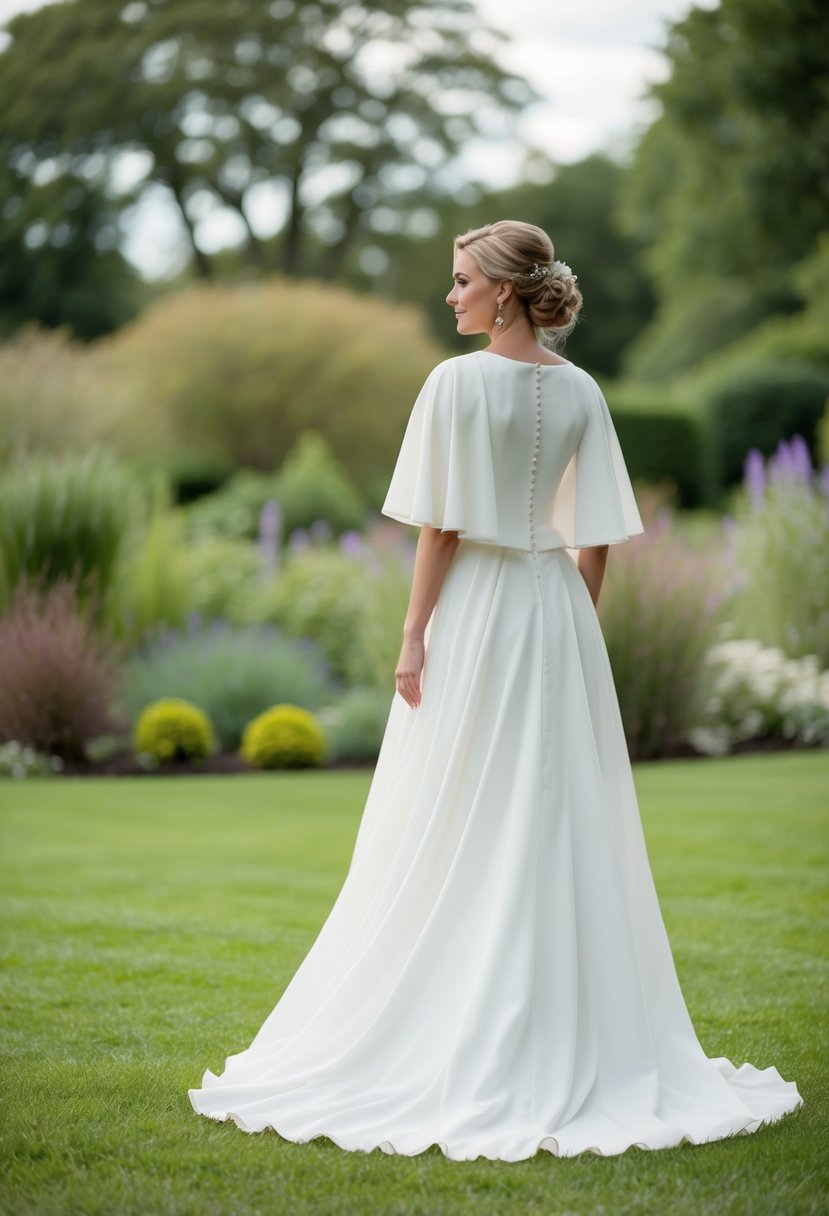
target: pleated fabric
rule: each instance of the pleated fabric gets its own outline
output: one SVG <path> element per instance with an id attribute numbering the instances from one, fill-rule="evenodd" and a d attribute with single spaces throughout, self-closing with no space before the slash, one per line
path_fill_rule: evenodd
<path id="1" fill-rule="evenodd" d="M 313 945 L 249 1047 L 227 1059 L 221 1077 L 208 1070 L 189 1098 L 196 1112 L 253 1133 L 269 1129 L 296 1143 L 324 1135 L 343 1149 L 416 1155 L 434 1144 L 451 1160 L 522 1160 L 542 1150 L 560 1156 L 696 1144 L 752 1131 L 801 1105 L 797 1088 L 776 1070 L 705 1057 L 684 1004 L 653 883 L 610 665 L 594 605 L 564 542 L 635 523 L 624 487 L 599 496 L 623 517 L 594 512 L 585 484 L 584 435 L 606 424 L 596 401 L 574 428 L 541 505 L 550 518 L 565 469 L 582 478 L 583 511 L 576 509 L 558 542 L 538 551 L 461 537 L 427 630 L 421 705 L 414 711 L 395 694 L 345 882 Z M 418 475 L 409 490 L 442 509 L 450 502 Z M 567 374 L 546 379 L 546 407 L 569 399 L 560 386 Z M 434 422 L 419 429 L 407 461 L 440 433 Z M 473 531 L 480 521 L 466 496 L 467 516 L 443 514 Z M 399 498 L 389 506 L 418 514 L 413 499 Z M 497 528 L 517 519 L 499 505 Z M 553 437 L 557 423 L 549 416 L 541 436 Z"/>

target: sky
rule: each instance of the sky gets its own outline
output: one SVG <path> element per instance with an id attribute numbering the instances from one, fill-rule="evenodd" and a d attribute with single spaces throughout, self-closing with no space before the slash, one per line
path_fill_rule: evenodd
<path id="1" fill-rule="evenodd" d="M 653 104 L 644 96 L 649 85 L 664 79 L 668 69 L 662 51 L 667 23 L 684 16 L 693 5 L 689 0 L 518 0 L 475 0 L 484 23 L 509 35 L 497 58 L 506 69 L 527 79 L 543 98 L 520 119 L 521 144 L 504 144 L 496 148 L 477 144 L 467 148 L 463 165 L 470 174 L 495 186 L 507 185 L 515 176 L 527 144 L 543 149 L 558 163 L 574 162 L 597 150 L 623 158 L 641 130 L 655 117 Z M 167 224 L 162 223 L 164 200 L 150 196 L 144 206 L 131 216 L 125 252 L 149 276 L 174 271 L 180 240 L 167 208 Z M 237 228 L 228 220 L 216 215 L 206 218 L 199 238 L 210 248 L 233 242 Z M 41 7 L 44 0 L 0 0 L 0 25 L 17 13 Z M 273 214 L 274 200 L 264 195 L 259 206 Z M 698 7 L 715 7 L 716 0 L 695 0 Z"/>

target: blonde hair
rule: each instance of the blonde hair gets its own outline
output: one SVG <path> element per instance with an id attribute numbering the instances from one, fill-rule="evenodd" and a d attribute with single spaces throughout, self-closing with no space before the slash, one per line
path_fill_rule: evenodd
<path id="1" fill-rule="evenodd" d="M 517 297 L 525 307 L 530 321 L 544 345 L 557 346 L 574 328 L 582 303 L 582 296 L 572 272 L 561 275 L 552 273 L 555 255 L 553 243 L 542 228 L 519 221 L 504 220 L 471 230 L 455 238 L 455 250 L 466 250 L 474 259 L 485 276 L 493 280 L 507 280 L 512 283 Z"/>

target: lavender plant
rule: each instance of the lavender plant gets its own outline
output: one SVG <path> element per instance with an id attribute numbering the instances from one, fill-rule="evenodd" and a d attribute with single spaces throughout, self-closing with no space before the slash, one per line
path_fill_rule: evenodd
<path id="1" fill-rule="evenodd" d="M 814 654 L 821 669 L 829 666 L 829 466 L 818 472 L 812 466 L 808 448 L 802 436 L 796 435 L 789 441 L 781 441 L 768 462 L 753 448 L 745 459 L 743 492 L 738 502 L 733 537 L 733 553 L 739 572 L 738 592 L 732 610 L 733 636 L 758 640 L 794 659 Z"/>

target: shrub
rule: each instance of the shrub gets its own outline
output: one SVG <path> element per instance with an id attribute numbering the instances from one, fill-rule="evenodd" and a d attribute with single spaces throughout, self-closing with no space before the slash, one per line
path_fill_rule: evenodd
<path id="1" fill-rule="evenodd" d="M 334 534 L 361 527 L 365 520 L 365 506 L 341 465 L 334 457 L 323 437 L 316 432 L 305 432 L 291 451 L 277 474 L 265 474 L 244 470 L 232 477 L 221 491 L 196 501 L 186 513 L 188 533 L 193 538 L 220 535 L 227 537 L 253 539 L 259 535 L 263 508 L 268 501 L 277 501 L 279 508 L 279 539 L 283 544 L 295 529 L 309 527 L 318 520 L 326 520 Z"/>
<path id="2" fill-rule="evenodd" d="M 334 534 L 339 536 L 347 530 L 360 528 L 365 520 L 366 511 L 365 506 L 343 468 L 334 457 L 326 441 L 320 433 L 308 431 L 304 433 L 286 458 L 275 479 L 275 496 L 282 512 L 282 537 L 284 541 L 295 528 L 307 528 L 321 518 L 329 523 Z"/>
<path id="3" fill-rule="evenodd" d="M 700 750 L 709 754 L 725 754 L 736 743 L 754 739 L 783 738 L 806 744 L 829 745 L 829 671 L 821 671 L 816 656 L 810 655 L 800 659 L 789 659 L 778 649 L 765 647 L 756 640 L 741 639 L 717 643 L 708 650 L 706 660 L 712 672 L 712 687 L 697 724 L 689 735 L 691 742 Z"/>
<path id="4" fill-rule="evenodd" d="M 285 639 L 272 625 L 235 627 L 220 621 L 205 627 L 194 619 L 185 632 L 170 631 L 160 634 L 122 666 L 120 693 L 125 715 L 134 722 L 143 707 L 161 696 L 186 698 L 205 708 L 224 750 L 237 749 L 246 723 L 254 716 L 277 701 L 291 701 L 312 709 L 331 702 L 332 690 L 325 664 L 313 642 Z"/>
<path id="5" fill-rule="evenodd" d="M 0 593 L 5 604 L 23 574 L 43 579 L 48 586 L 62 576 L 75 580 L 82 601 L 95 590 L 102 605 L 113 581 L 119 552 L 140 505 L 138 490 L 126 468 L 103 448 L 88 453 L 53 459 L 38 456 L 23 460 L 4 474 L 0 487 Z"/>
<path id="6" fill-rule="evenodd" d="M 170 508 L 169 487 L 157 482 L 155 499 L 149 521 L 134 528 L 128 543 L 123 545 L 119 554 L 116 574 L 106 604 L 106 619 L 113 633 L 127 645 L 134 646 L 145 641 L 158 630 L 183 627 L 194 604 L 194 588 L 191 572 L 190 554 L 185 548 L 183 522 L 179 514 Z"/>
<path id="7" fill-rule="evenodd" d="M 223 618 L 231 622 L 243 620 L 249 600 L 257 595 L 261 586 L 262 562 L 255 543 L 242 539 L 236 540 L 218 536 L 205 536 L 187 546 L 184 564 L 186 568 L 190 609 L 202 619 L 207 621 Z"/>
<path id="8" fill-rule="evenodd" d="M 273 621 L 291 637 L 312 639 L 319 647 L 335 675 L 350 686 L 393 687 L 393 674 L 402 639 L 402 627 L 409 595 L 410 575 L 406 561 L 390 553 L 382 555 L 360 542 L 359 552 L 352 554 L 325 544 L 291 552 L 278 576 L 247 603 L 250 618 Z"/>
<path id="9" fill-rule="evenodd" d="M 611 553 L 599 602 L 599 613 L 611 663 L 630 755 L 634 759 L 669 755 L 685 741 L 689 729 L 695 725 L 706 693 L 704 659 L 723 606 L 719 573 L 711 553 L 699 553 L 680 537 L 666 509 L 656 519 L 648 509 L 646 496 L 640 500 L 647 531 Z"/>
<path id="10" fill-rule="evenodd" d="M 241 752 L 244 759 L 253 766 L 263 768 L 296 768 L 317 766 L 321 762 L 325 748 L 324 735 L 315 716 L 299 706 L 283 703 L 268 710 L 249 723 L 245 730 L 242 741 Z"/>
<path id="11" fill-rule="evenodd" d="M 0 620 L 0 741 L 14 741 L 69 760 L 84 757 L 86 741 L 121 728 L 112 708 L 116 686 L 118 651 L 111 641 L 95 631 L 90 612 L 78 608 L 77 588 L 70 578 L 60 577 L 50 586 L 25 578 L 17 585 L 8 611 Z"/>
<path id="12" fill-rule="evenodd" d="M 56 459 L 104 446 L 122 455 L 160 454 L 169 449 L 168 421 L 151 400 L 134 398 L 134 382 L 123 374 L 123 368 L 109 368 L 100 353 L 107 349 L 106 343 L 87 344 L 71 340 L 66 329 L 48 330 L 32 324 L 0 346 L 0 466 L 8 467 L 19 460 L 37 455 Z"/>
<path id="13" fill-rule="evenodd" d="M 149 755 L 161 763 L 182 759 L 190 760 L 206 758 L 215 750 L 215 738 L 211 724 L 206 714 L 194 704 L 182 698 L 162 698 L 145 708 L 140 715 L 135 728 L 133 740 L 136 753 Z"/>
<path id="14" fill-rule="evenodd" d="M 192 542 L 219 538 L 238 540 L 251 540 L 258 535 L 261 513 L 265 503 L 276 498 L 276 481 L 274 475 L 242 469 L 231 477 L 221 490 L 199 499 L 188 506 L 184 512 L 187 535 Z"/>
<path id="15" fill-rule="evenodd" d="M 817 426 L 829 396 L 829 370 L 801 362 L 760 361 L 746 367 L 729 370 L 718 382 L 709 383 L 707 400 L 712 466 L 720 486 L 728 486 L 740 481 L 746 454 L 752 447 L 769 456 L 781 439 L 788 439 L 797 433 L 803 436 L 814 454 Z"/>
<path id="16" fill-rule="evenodd" d="M 357 762 L 374 762 L 378 757 L 389 715 L 394 689 L 392 682 L 387 690 L 371 688 L 352 688 L 336 704 L 320 711 L 319 718 L 325 732 L 327 757 L 332 761 L 347 760 Z"/>
<path id="17" fill-rule="evenodd" d="M 397 453 L 406 420 L 426 374 L 446 354 L 427 334 L 422 316 L 415 308 L 360 296 L 342 287 L 281 277 L 235 287 L 193 286 L 160 298 L 134 322 L 106 341 L 107 363 L 133 384 L 139 409 L 145 403 L 169 420 L 173 431 L 170 447 L 156 450 L 159 459 L 183 449 L 241 466 L 269 471 L 279 466 L 303 432 L 313 428 L 322 434 L 357 485 L 379 470 L 388 472 Z"/>
<path id="18" fill-rule="evenodd" d="M 829 481 L 825 470 L 822 478 L 816 477 L 803 439 L 796 435 L 789 444 L 783 440 L 768 463 L 756 449 L 746 459 L 744 484 L 737 503 L 733 537 L 734 561 L 740 571 L 741 582 L 732 615 L 736 636 L 754 638 L 794 658 L 814 654 L 823 666 L 829 666 Z"/>
<path id="19" fill-rule="evenodd" d="M 613 411 L 613 419 L 631 478 L 636 481 L 655 482 L 670 481 L 675 486 L 679 505 L 693 508 L 709 498 L 710 489 L 703 466 L 704 439 L 701 422 L 690 415 L 677 412 L 628 410 L 616 406 Z"/>
<path id="20" fill-rule="evenodd" d="M 30 776 L 50 776 L 62 770 L 64 764 L 58 755 L 50 756 L 13 740 L 0 745 L 0 777 L 7 776 L 18 779 Z"/>

